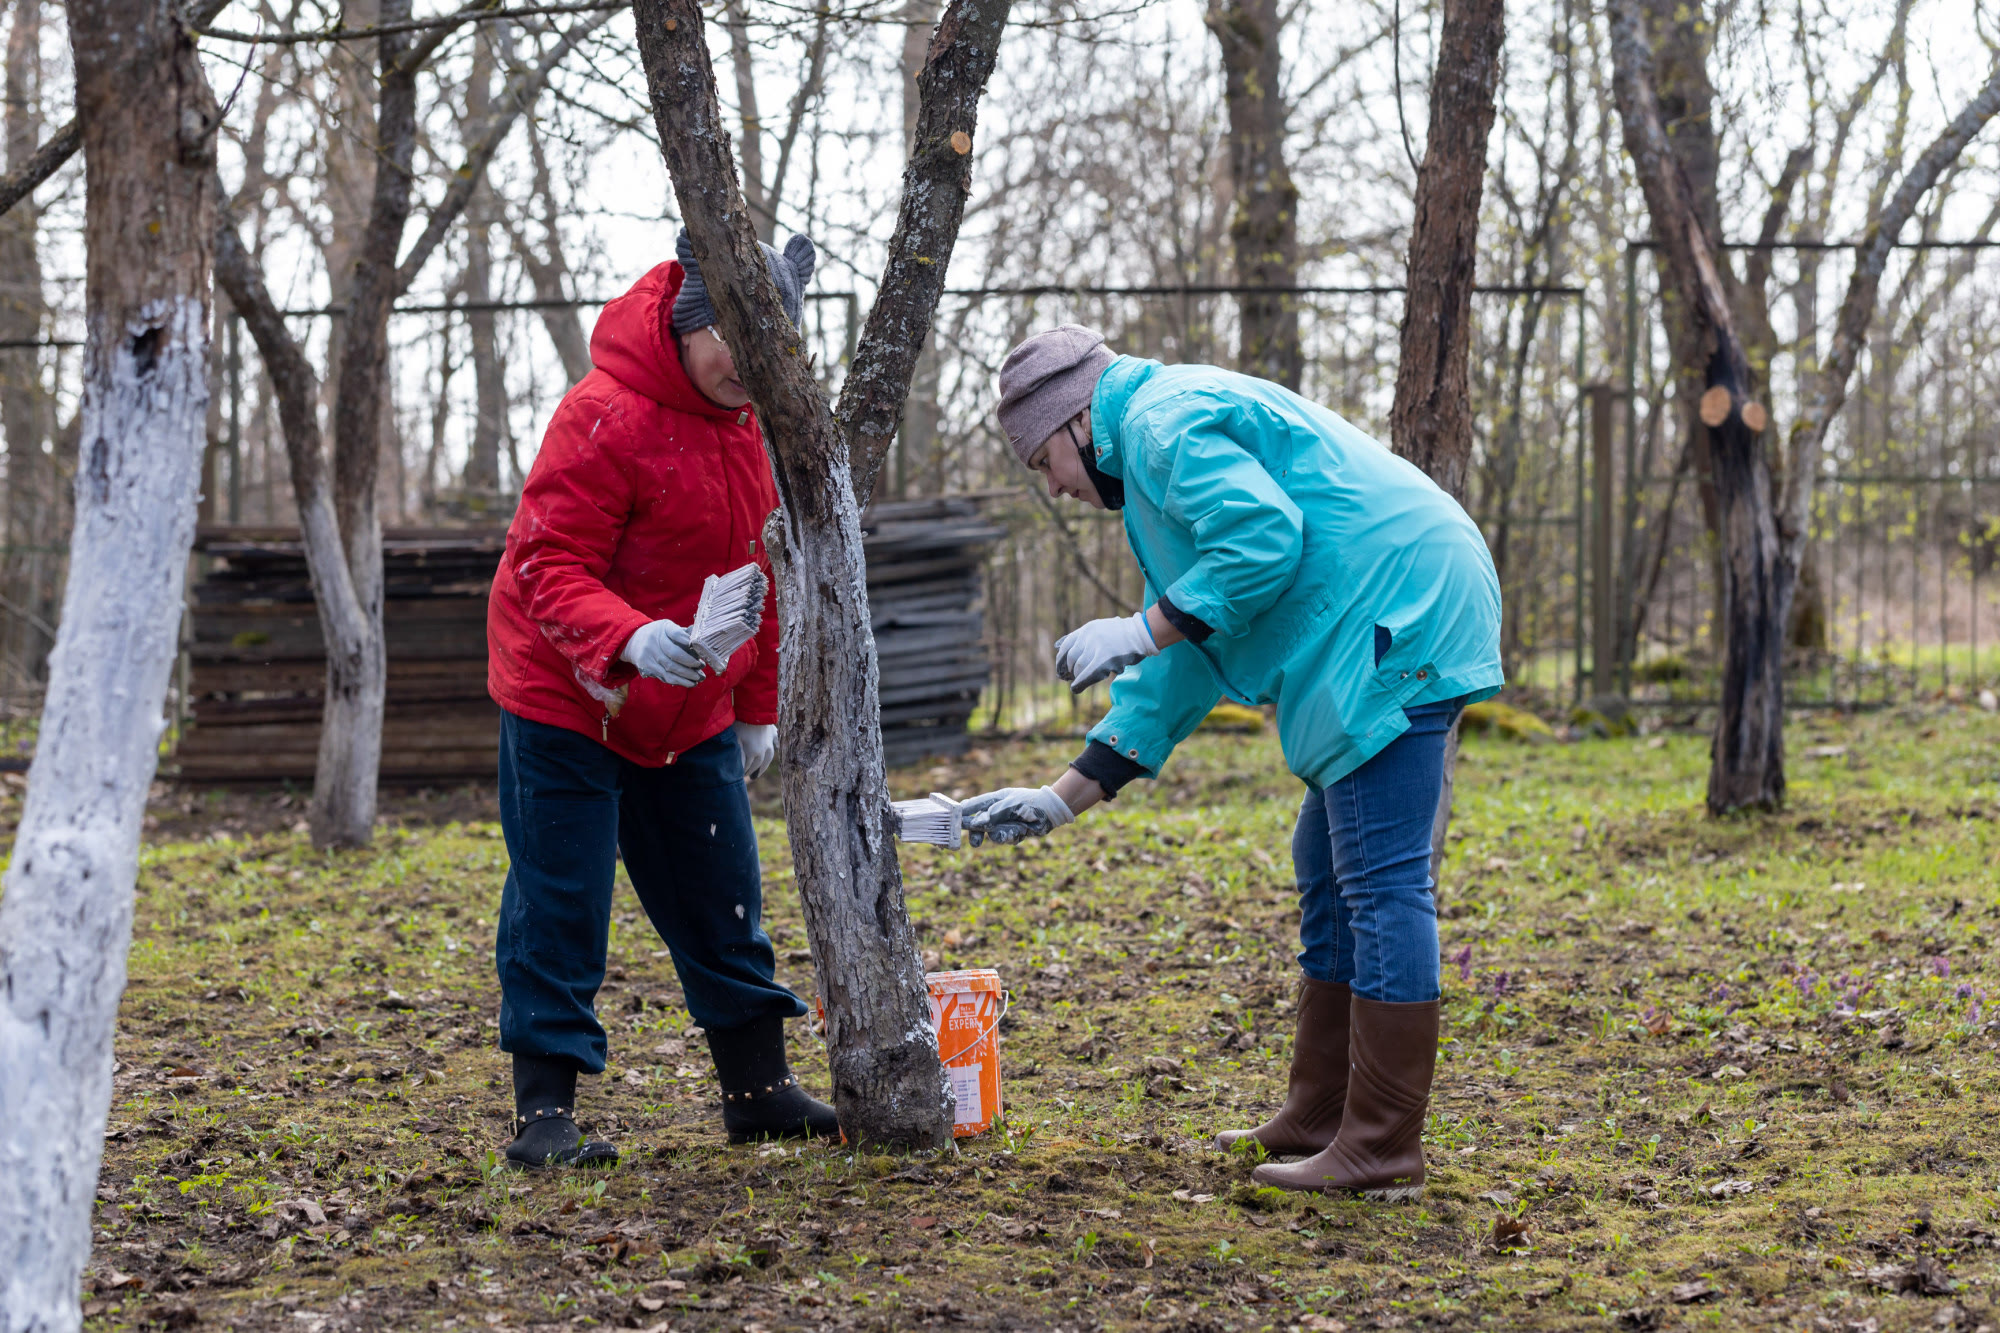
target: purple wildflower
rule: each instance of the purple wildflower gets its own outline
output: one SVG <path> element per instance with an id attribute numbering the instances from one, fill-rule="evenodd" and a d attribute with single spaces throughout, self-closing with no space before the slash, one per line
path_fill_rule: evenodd
<path id="1" fill-rule="evenodd" d="M 1468 944 L 1449 958 L 1451 962 L 1457 966 L 1461 983 L 1469 983 L 1472 971 L 1473 946 Z"/>
<path id="2" fill-rule="evenodd" d="M 1940 978 L 1949 978 L 1951 974 L 1951 963 L 1946 955 L 1937 955 L 1930 960 L 1933 973 Z"/>

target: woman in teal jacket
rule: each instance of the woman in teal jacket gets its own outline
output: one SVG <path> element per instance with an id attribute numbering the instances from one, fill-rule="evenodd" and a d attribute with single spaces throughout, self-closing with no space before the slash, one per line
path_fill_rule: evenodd
<path id="1" fill-rule="evenodd" d="M 1429 853 L 1447 738 L 1461 708 L 1501 688 L 1499 582 L 1481 534 L 1462 508 L 1417 469 L 1331 412 L 1267 381 L 1213 368 L 1113 356 L 1096 332 L 1069 324 L 1027 340 L 1001 368 L 999 419 L 1022 462 L 1045 475 L 1051 494 L 1122 512 L 1128 542 L 1146 580 L 1145 611 L 1088 623 L 1056 642 L 1056 671 L 1078 691 L 1111 676 L 1111 710 L 1088 734 L 1086 749 L 1050 787 L 993 791 L 966 803 L 967 829 L 1003 845 L 1050 832 L 1137 777 L 1151 777 L 1220 699 L 1275 707 L 1286 763 L 1308 786 L 1292 844 L 1301 901 L 1302 987 L 1287 1101 L 1264 1126 L 1219 1135 L 1220 1147 L 1251 1136 L 1273 1154 L 1307 1158 L 1256 1169 L 1265 1184 L 1396 1199 L 1422 1192 L 1421 1136 L 1438 1035 L 1439 961 Z"/>

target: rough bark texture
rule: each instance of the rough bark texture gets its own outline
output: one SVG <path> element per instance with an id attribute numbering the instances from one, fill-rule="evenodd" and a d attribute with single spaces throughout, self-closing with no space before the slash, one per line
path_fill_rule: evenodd
<path id="1" fill-rule="evenodd" d="M 1284 161 L 1287 109 L 1282 93 L 1280 40 L 1282 23 L 1277 0 L 1210 0 L 1205 21 L 1220 45 L 1225 76 L 1230 173 L 1234 197 L 1230 226 L 1236 282 L 1246 287 L 1289 288 L 1295 286 L 1298 263 L 1297 212 L 1299 193 Z M 1301 385 L 1303 365 L 1296 300 L 1280 293 L 1239 293 L 1239 370 L 1296 389 Z"/>
<path id="2" fill-rule="evenodd" d="M 1394 451 L 1419 466 L 1455 500 L 1464 503 L 1473 436 L 1468 367 L 1471 299 L 1475 278 L 1478 223 L 1505 23 L 1504 0 L 1446 0 L 1432 87 L 1426 152 L 1418 174 L 1397 382 L 1390 418 Z M 1432 878 L 1440 873 L 1453 800 L 1459 734 L 1455 726 L 1448 740 L 1442 793 L 1433 819 Z"/>
<path id="3" fill-rule="evenodd" d="M 1504 30 L 1503 0 L 1446 0 L 1433 85 L 1426 151 L 1418 176 L 1397 381 L 1391 416 L 1391 435 L 1396 452 L 1419 466 L 1454 498 L 1463 501 L 1472 443 L 1472 424 L 1468 372 L 1471 297 L 1474 284 L 1478 222 Z"/>
<path id="4" fill-rule="evenodd" d="M 178 644 L 182 576 L 190 548 L 208 399 L 208 306 L 215 107 L 193 49 L 168 6 L 154 0 L 73 0 L 69 21 L 86 167 L 86 334 L 77 512 L 64 610 L 27 798 L 0 904 L 0 1253 L 0 1330 L 75 1330 L 111 1083 L 113 1026 L 124 977 L 144 804 L 156 766 L 166 689 Z"/>
<path id="5" fill-rule="evenodd" d="M 894 438 L 919 356 L 928 338 L 971 187 L 971 165 L 979 101 L 996 60 L 1011 0 L 958 0 L 947 9 L 932 38 L 926 63 L 917 80 L 920 104 L 912 147 L 904 172 L 901 204 L 877 298 L 864 324 L 860 340 L 870 351 L 857 354 L 843 387 L 837 417 L 851 464 L 854 493 L 864 503 L 872 495 L 880 466 Z"/>
<path id="6" fill-rule="evenodd" d="M 658 131 L 684 219 L 743 382 L 751 389 L 772 452 L 784 505 L 765 531 L 779 570 L 784 790 L 792 853 L 826 1008 L 835 1103 L 850 1143 L 937 1148 L 952 1141 L 952 1099 L 941 1065 L 891 833 L 880 738 L 876 661 L 867 603 L 856 493 L 866 494 L 895 421 L 942 285 L 970 174 L 950 139 L 970 135 L 979 94 L 991 69 L 1010 0 L 957 0 L 939 27 L 923 78 L 923 132 L 905 176 L 905 197 L 879 301 L 865 331 L 838 420 L 818 392 L 809 358 L 781 307 L 761 256 L 720 109 L 699 6 L 692 0 L 638 0 L 633 11 Z M 849 472 L 856 426 L 875 445 L 865 479 Z"/>

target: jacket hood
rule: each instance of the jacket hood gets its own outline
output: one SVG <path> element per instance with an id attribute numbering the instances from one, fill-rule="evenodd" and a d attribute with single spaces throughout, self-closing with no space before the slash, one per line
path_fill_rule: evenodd
<path id="1" fill-rule="evenodd" d="M 628 388 L 668 408 L 714 419 L 735 418 L 743 409 L 724 408 L 700 394 L 685 372 L 671 330 L 671 308 L 687 276 L 679 262 L 668 261 L 653 268 L 625 293 L 605 306 L 589 340 L 592 364 Z"/>

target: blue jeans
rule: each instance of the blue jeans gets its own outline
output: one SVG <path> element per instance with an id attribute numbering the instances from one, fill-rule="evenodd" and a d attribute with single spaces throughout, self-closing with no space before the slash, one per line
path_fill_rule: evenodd
<path id="1" fill-rule="evenodd" d="M 1325 789 L 1307 791 L 1292 841 L 1301 908 L 1301 967 L 1313 980 L 1349 983 L 1356 996 L 1379 1002 L 1425 1002 L 1440 998 L 1440 959 L 1430 862 L 1433 819 L 1442 788 L 1446 739 L 1463 703 L 1457 700 L 1406 709 L 1410 727 L 1359 769 Z"/>
<path id="2" fill-rule="evenodd" d="M 587 1074 L 604 1070 L 608 1041 L 593 1006 L 605 972 L 616 857 L 621 854 L 641 905 L 672 956 L 690 1012 L 702 1027 L 725 1031 L 771 1016 L 800 1017 L 806 1007 L 774 978 L 773 948 L 761 926 L 761 875 L 738 741 L 730 729 L 685 752 L 672 765 L 651 769 L 634 764 L 582 734 L 502 712 L 499 765 L 501 820 L 511 862 L 502 897 L 494 952 L 501 990 L 500 1047 L 504 1052 L 569 1059 Z"/>

